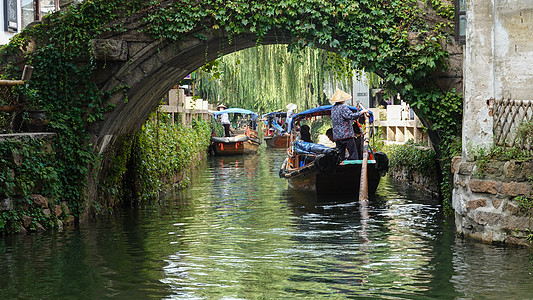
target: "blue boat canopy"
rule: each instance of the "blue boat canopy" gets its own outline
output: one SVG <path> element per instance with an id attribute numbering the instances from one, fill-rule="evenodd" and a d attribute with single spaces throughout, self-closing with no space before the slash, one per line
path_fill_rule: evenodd
<path id="1" fill-rule="evenodd" d="M 277 112 L 273 112 L 267 113 L 262 115 L 262 118 L 268 117 L 272 117 L 277 116 L 286 117 L 286 114 L 288 113 L 281 111 L 281 112 L 279 111 L 275 111 Z"/>
<path id="2" fill-rule="evenodd" d="M 296 114 L 289 118 L 288 123 L 289 127 L 292 128 L 293 123 L 302 119 L 314 117 L 319 116 L 331 115 L 331 109 L 334 105 L 324 105 L 326 106 L 322 106 L 309 109 Z M 356 107 L 352 106 L 347 106 L 354 112 L 358 112 L 361 110 Z M 369 121 L 372 122 L 374 121 L 374 117 L 372 112 L 370 111 L 369 110 L 370 116 Z"/>
<path id="3" fill-rule="evenodd" d="M 240 108 L 231 108 L 223 110 L 212 112 L 215 117 L 223 113 L 230 113 L 247 114 L 252 115 L 252 118 L 255 119 L 258 117 L 258 114 L 252 111 Z"/>

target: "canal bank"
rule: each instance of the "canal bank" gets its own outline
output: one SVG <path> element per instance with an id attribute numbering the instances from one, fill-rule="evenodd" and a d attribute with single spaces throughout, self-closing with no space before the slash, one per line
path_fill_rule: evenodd
<path id="1" fill-rule="evenodd" d="M 465 298 L 494 298 L 504 294 L 516 299 L 528 298 L 532 292 L 532 253 L 526 249 L 515 249 L 470 242 L 456 236 L 453 220 L 443 215 L 438 201 L 385 177 L 368 207 L 368 215 L 361 214 L 357 199 L 326 199 L 289 190 L 284 179 L 276 176 L 286 152 L 262 148 L 257 155 L 233 157 L 208 157 L 191 179 L 191 185 L 157 201 L 126 207 L 117 207 L 112 214 L 106 214 L 94 222 L 83 223 L 71 230 L 30 235 L 16 235 L 0 239 L 0 298 L 57 299 L 79 298 L 94 299 L 110 298 L 123 299 L 204 299 L 215 298 L 266 299 L 393 298 L 426 299 Z"/>
<path id="2" fill-rule="evenodd" d="M 210 129 L 206 121 L 193 120 L 190 126 L 171 122 L 170 115 L 154 113 L 137 134 L 125 137 L 128 141 L 121 144 L 121 148 L 113 152 L 114 156 L 108 159 L 102 157 L 92 163 L 96 166 L 110 164 L 105 174 L 98 178 L 92 176 L 78 179 L 83 181 L 96 180 L 100 189 L 100 194 L 94 202 L 72 197 L 70 190 L 77 187 L 65 185 L 63 166 L 57 163 L 61 141 L 55 133 L 26 133 L 3 135 L 0 144 L 0 232 L 4 234 L 61 230 L 66 226 L 85 221 L 125 203 L 155 199 L 163 192 L 176 186 L 183 187 L 188 184 L 191 172 L 205 157 L 209 139 Z"/>

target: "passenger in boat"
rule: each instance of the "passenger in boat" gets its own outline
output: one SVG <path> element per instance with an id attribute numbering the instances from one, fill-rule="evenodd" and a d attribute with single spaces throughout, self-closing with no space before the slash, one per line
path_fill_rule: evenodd
<path id="1" fill-rule="evenodd" d="M 311 143 L 313 143 L 312 138 L 311 140 L 310 127 L 307 125 L 302 125 L 300 131 L 300 140 Z"/>
<path id="2" fill-rule="evenodd" d="M 231 136 L 230 131 L 230 126 L 229 115 L 226 113 L 222 113 L 221 115 L 220 113 L 221 119 L 221 124 L 223 125 L 224 129 L 224 135 L 225 137 L 229 137 Z M 217 107 L 218 112 L 219 111 L 224 110 L 227 108 L 224 104 L 219 104 Z"/>
<path id="3" fill-rule="evenodd" d="M 326 131 L 326 136 L 328 137 L 331 142 L 335 143 L 335 141 L 333 137 L 333 130 L 334 129 L 330 128 Z"/>
<path id="4" fill-rule="evenodd" d="M 289 121 L 295 113 L 297 106 L 296 104 L 291 103 L 287 105 L 286 120 L 285 124 L 288 124 L 289 122 Z"/>
<path id="5" fill-rule="evenodd" d="M 353 98 L 348 94 L 339 89 L 338 88 L 330 101 L 333 105 L 331 112 L 331 119 L 333 127 L 333 136 L 339 153 L 345 153 L 346 148 L 349 153 L 348 160 L 355 160 L 359 159 L 359 155 L 356 143 L 354 130 L 352 124 L 354 120 L 356 120 L 363 114 L 367 115 L 368 111 L 364 109 L 356 113 L 351 111 L 344 103 L 347 100 Z"/>

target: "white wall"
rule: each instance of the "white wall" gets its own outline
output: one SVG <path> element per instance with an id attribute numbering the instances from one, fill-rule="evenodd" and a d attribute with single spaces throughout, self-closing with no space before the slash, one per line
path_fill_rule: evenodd
<path id="1" fill-rule="evenodd" d="M 337 88 L 340 89 L 349 94 L 353 96 L 352 100 L 346 102 L 347 105 L 355 105 L 358 101 L 362 103 L 365 108 L 369 108 L 370 94 L 369 92 L 368 81 L 366 77 L 366 73 L 364 73 L 358 78 L 354 75 L 352 83 L 342 83 L 338 82 L 331 78 L 326 81 L 325 88 L 325 93 L 328 99 L 332 97 L 335 92 Z"/>
<path id="2" fill-rule="evenodd" d="M 529 100 L 533 98 L 533 0 L 467 0 L 467 18 L 466 41 L 464 56 L 464 103 L 463 126 L 463 159 L 472 160 L 472 150 L 476 147 L 490 147 L 493 142 L 493 120 L 486 101 L 491 98 L 500 99 Z"/>
<path id="3" fill-rule="evenodd" d="M 8 43 L 10 38 L 16 33 L 6 32 L 4 23 L 5 22 L 4 17 L 4 0 L 0 1 L 0 45 L 4 45 Z M 19 23 L 18 27 L 20 28 L 20 2 L 19 0 L 18 11 L 19 17 L 18 19 Z"/>

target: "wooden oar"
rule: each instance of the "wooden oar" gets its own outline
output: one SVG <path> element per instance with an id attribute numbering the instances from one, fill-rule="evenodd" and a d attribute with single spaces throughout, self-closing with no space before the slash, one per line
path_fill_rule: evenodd
<path id="1" fill-rule="evenodd" d="M 359 196 L 359 201 L 368 201 L 368 174 L 367 167 L 368 163 L 369 133 L 369 117 L 365 115 L 365 131 L 364 135 L 363 154 L 363 158 L 361 170 L 361 176 Z"/>

